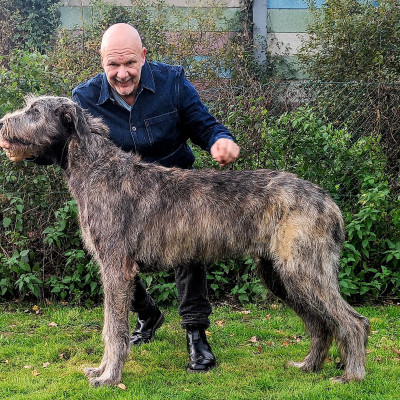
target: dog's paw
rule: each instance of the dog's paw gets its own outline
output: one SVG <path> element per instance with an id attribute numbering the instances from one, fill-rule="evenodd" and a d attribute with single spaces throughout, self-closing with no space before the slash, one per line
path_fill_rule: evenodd
<path id="1" fill-rule="evenodd" d="M 344 374 L 343 375 L 330 378 L 330 382 L 333 383 L 338 383 L 343 384 L 351 382 L 351 381 L 358 382 L 363 380 L 365 376 L 365 372 L 353 373 L 348 373 L 348 372 Z"/>
<path id="2" fill-rule="evenodd" d="M 306 362 L 299 362 L 289 361 L 287 364 L 288 367 L 295 367 L 300 369 L 304 367 L 305 363 Z"/>
<path id="3" fill-rule="evenodd" d="M 110 386 L 111 385 L 117 385 L 119 384 L 121 379 L 107 375 L 102 374 L 100 377 L 96 377 L 89 379 L 89 381 L 90 385 L 94 387 L 106 386 L 106 385 Z"/>
<path id="4" fill-rule="evenodd" d="M 348 383 L 349 381 L 349 379 L 343 375 L 341 376 L 339 376 L 333 377 L 329 379 L 331 383 L 336 384 L 341 384 Z"/>
<path id="5" fill-rule="evenodd" d="M 100 367 L 98 368 L 85 368 L 84 371 L 85 376 L 89 378 L 93 377 L 97 377 L 101 376 L 104 371 L 104 368 L 100 368 Z"/>
<path id="6" fill-rule="evenodd" d="M 287 364 L 288 367 L 295 367 L 305 372 L 316 372 L 320 370 L 321 368 L 322 367 L 318 365 L 314 363 L 313 363 L 308 359 L 307 359 L 300 362 L 289 361 Z"/>

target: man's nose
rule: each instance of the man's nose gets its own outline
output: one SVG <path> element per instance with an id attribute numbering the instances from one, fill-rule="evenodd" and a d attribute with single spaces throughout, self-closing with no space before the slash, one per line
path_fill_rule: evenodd
<path id="1" fill-rule="evenodd" d="M 117 76 L 122 79 L 126 78 L 129 75 L 128 70 L 125 66 L 120 66 L 118 69 Z"/>

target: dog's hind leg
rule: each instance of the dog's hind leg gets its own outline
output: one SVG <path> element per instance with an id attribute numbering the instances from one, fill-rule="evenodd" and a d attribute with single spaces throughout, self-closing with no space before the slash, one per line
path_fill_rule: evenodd
<path id="1" fill-rule="evenodd" d="M 305 371 L 316 371 L 320 369 L 329 350 L 333 338 L 337 341 L 342 357 L 345 369 L 343 376 L 337 377 L 334 381 L 343 382 L 363 380 L 365 373 L 365 350 L 368 334 L 368 321 L 349 306 L 340 295 L 333 267 L 331 271 L 320 268 L 312 273 L 311 269 L 306 272 L 300 268 L 288 267 L 284 265 L 274 266 L 269 262 L 262 261 L 260 267 L 260 273 L 267 286 L 274 293 L 285 301 L 300 317 L 304 321 L 306 328 L 309 332 L 311 341 L 309 353 L 301 363 L 291 363 Z"/>
<path id="2" fill-rule="evenodd" d="M 85 374 L 90 378 L 90 382 L 93 386 L 97 386 L 118 384 L 121 380 L 123 365 L 129 353 L 130 348 L 129 337 L 129 311 L 130 309 L 133 279 L 126 279 L 125 267 L 116 266 L 114 260 L 114 264 L 109 264 L 102 263 L 101 269 L 104 292 L 104 319 L 103 338 L 105 345 L 104 355 L 101 363 L 98 368 L 89 368 L 85 370 Z"/>
<path id="3" fill-rule="evenodd" d="M 293 301 L 293 297 L 286 291 L 291 289 L 288 286 L 282 279 L 271 261 L 263 259 L 259 261 L 259 274 L 265 286 L 275 295 L 281 299 L 298 314 L 303 321 L 307 330 L 309 333 L 311 342 L 309 352 L 302 362 L 289 362 L 290 365 L 298 367 L 305 371 L 311 371 L 315 372 L 321 369 L 332 342 L 332 334 L 330 330 L 323 319 L 321 319 L 313 309 L 307 309 L 301 300 Z"/>
<path id="4" fill-rule="evenodd" d="M 344 374 L 330 379 L 334 382 L 345 383 L 351 381 L 359 381 L 365 378 L 366 346 L 368 341 L 369 327 L 369 323 L 368 319 L 358 313 L 346 302 L 339 296 L 335 302 L 335 307 L 338 312 L 334 314 L 334 334 L 341 356 L 341 363 L 344 368 Z"/>

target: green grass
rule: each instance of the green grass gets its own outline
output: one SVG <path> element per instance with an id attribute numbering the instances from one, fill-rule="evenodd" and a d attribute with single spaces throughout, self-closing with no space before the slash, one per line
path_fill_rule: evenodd
<path id="1" fill-rule="evenodd" d="M 101 329 L 102 323 L 102 311 L 101 307 L 90 310 L 82 308 L 57 305 L 44 306 L 36 313 L 31 306 L 10 306 L 2 305 L 0 311 L 0 399 L 83 399 L 87 400 L 118 399 L 176 399 L 180 400 L 221 399 L 300 399 L 308 400 L 317 399 L 399 399 L 400 359 L 400 307 L 366 307 L 357 309 L 369 318 L 372 326 L 367 359 L 367 375 L 365 381 L 343 385 L 331 383 L 328 378 L 342 373 L 335 366 L 335 360 L 338 356 L 336 348 L 331 349 L 327 362 L 320 373 L 306 373 L 284 365 L 290 360 L 301 360 L 307 353 L 309 340 L 300 321 L 291 310 L 280 306 L 257 310 L 253 305 L 246 309 L 249 313 L 227 307 L 215 307 L 209 332 L 209 339 L 218 361 L 218 367 L 205 374 L 188 374 L 185 370 L 187 359 L 185 336 L 179 324 L 180 319 L 174 309 L 166 310 L 166 322 L 158 332 L 154 342 L 132 350 L 123 372 L 124 390 L 117 387 L 91 388 L 82 372 L 84 367 L 98 364 L 102 355 Z"/>

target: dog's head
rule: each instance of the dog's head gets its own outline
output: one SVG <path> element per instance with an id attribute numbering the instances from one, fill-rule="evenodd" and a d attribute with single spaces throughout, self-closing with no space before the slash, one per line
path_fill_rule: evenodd
<path id="1" fill-rule="evenodd" d="M 91 133 L 89 122 L 90 116 L 85 114 L 81 107 L 68 98 L 63 97 L 45 96 L 35 97 L 31 96 L 26 99 L 26 106 L 22 109 L 5 115 L 0 122 L 0 138 L 10 144 L 10 152 L 15 155 L 22 154 L 39 157 L 45 157 L 50 161 L 60 163 L 66 152 L 66 145 L 72 138 L 81 139 Z"/>

